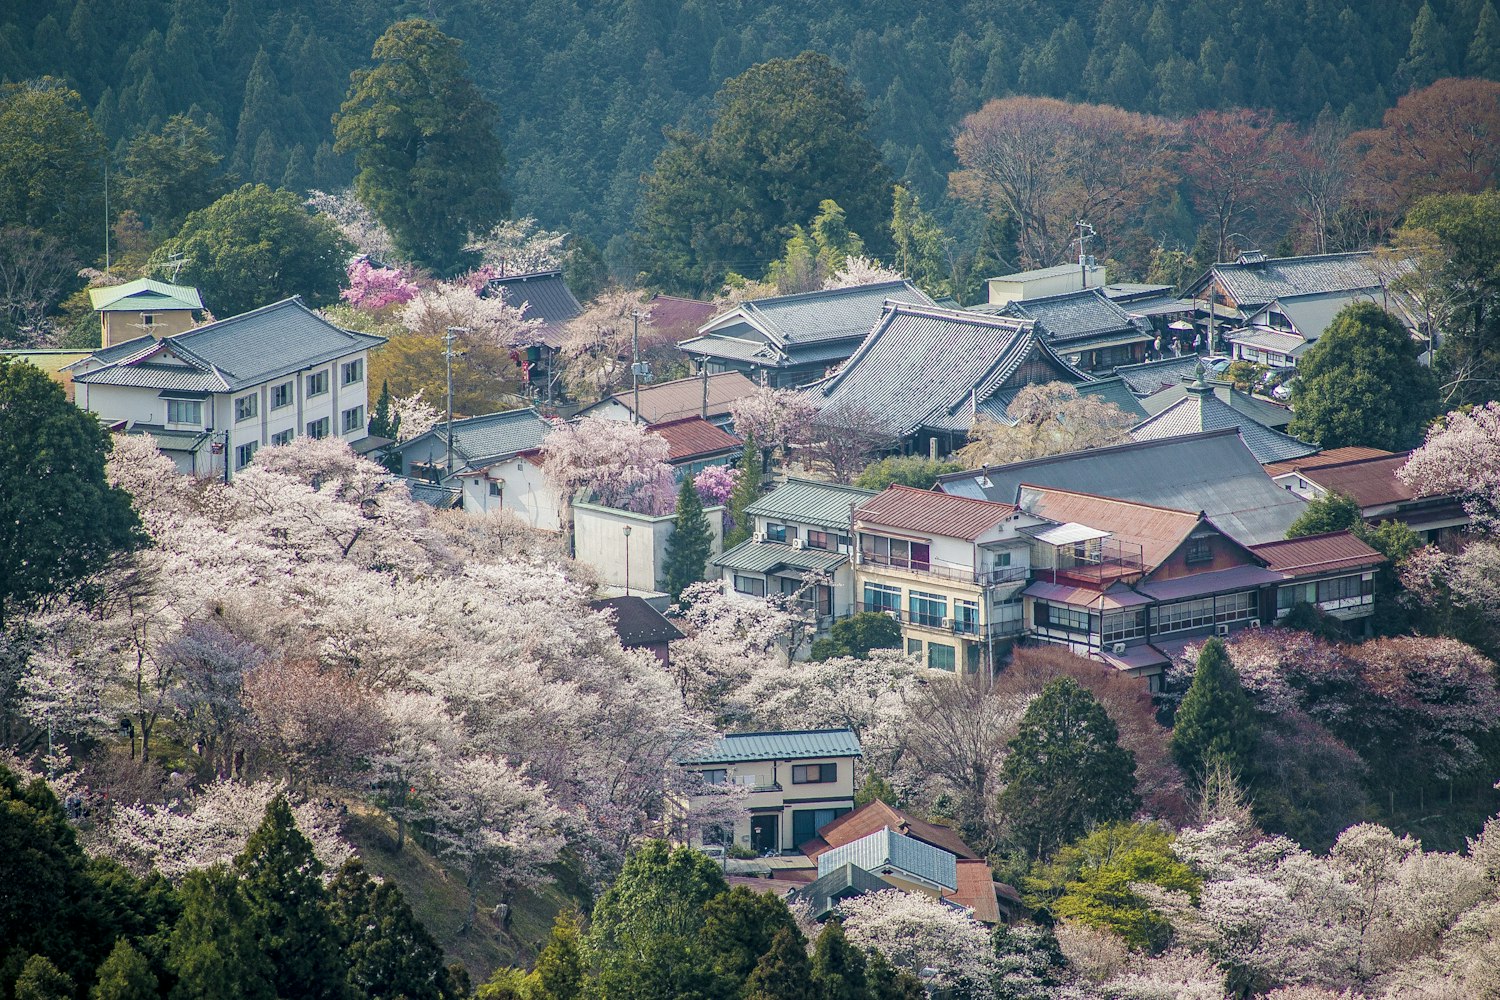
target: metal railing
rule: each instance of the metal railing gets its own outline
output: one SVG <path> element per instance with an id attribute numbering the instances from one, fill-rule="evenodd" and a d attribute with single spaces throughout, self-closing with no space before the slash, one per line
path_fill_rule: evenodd
<path id="1" fill-rule="evenodd" d="M 970 620 L 949 618 L 859 602 L 854 605 L 855 612 L 885 613 L 900 623 L 975 639 L 1015 635 L 1023 631 L 1024 623 L 1020 618 L 1012 622 L 993 622 L 986 624 Z"/>
<path id="2" fill-rule="evenodd" d="M 984 586 L 1017 581 L 1026 579 L 1030 569 L 1026 566 L 998 566 L 976 571 L 973 567 L 934 562 L 896 561 L 870 553 L 857 553 L 856 561 L 858 565 L 875 566 Z"/>

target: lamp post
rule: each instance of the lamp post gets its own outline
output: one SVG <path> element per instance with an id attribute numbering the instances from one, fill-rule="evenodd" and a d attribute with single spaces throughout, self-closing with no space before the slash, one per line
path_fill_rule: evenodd
<path id="1" fill-rule="evenodd" d="M 625 552 L 625 596 L 630 596 L 630 557 L 629 540 L 632 533 L 632 527 L 629 525 L 625 525 L 623 531 L 625 542 L 624 548 Z"/>
<path id="2" fill-rule="evenodd" d="M 445 350 L 447 395 L 446 456 L 445 477 L 451 478 L 453 474 L 453 457 L 454 449 L 453 426 L 453 399 L 452 346 L 457 334 L 469 332 L 468 328 L 459 326 L 446 327 L 444 340 Z"/>

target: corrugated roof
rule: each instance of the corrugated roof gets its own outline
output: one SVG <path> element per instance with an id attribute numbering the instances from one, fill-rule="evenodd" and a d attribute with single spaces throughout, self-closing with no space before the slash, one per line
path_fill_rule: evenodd
<path id="1" fill-rule="evenodd" d="M 1416 498 L 1416 492 L 1397 477 L 1396 473 L 1409 459 L 1410 451 L 1378 457 L 1362 459 L 1300 470 L 1299 474 L 1305 479 L 1330 492 L 1337 492 L 1351 497 L 1363 508 L 1410 501 Z"/>
<path id="2" fill-rule="evenodd" d="M 859 524 L 892 528 L 959 539 L 972 540 L 1007 520 L 1016 512 L 1013 505 L 924 490 L 897 484 L 889 487 L 857 509 L 856 516 Z"/>
<path id="3" fill-rule="evenodd" d="M 1235 389 L 1230 383 L 1209 379 L 1208 384 L 1219 401 L 1244 414 L 1263 426 L 1279 430 L 1284 428 L 1290 422 L 1291 414 L 1288 408 Z M 1147 415 L 1156 415 L 1190 394 L 1190 382 L 1181 382 L 1148 395 L 1139 401 Z"/>
<path id="4" fill-rule="evenodd" d="M 591 601 L 588 606 L 595 611 L 611 611 L 612 625 L 623 647 L 627 648 L 673 641 L 684 638 L 684 634 L 671 622 L 644 599 L 638 596 L 631 595 Z"/>
<path id="5" fill-rule="evenodd" d="M 1079 266 L 1075 264 L 1063 264 L 1045 268 L 1041 268 L 993 277 L 987 280 L 1011 282 L 1036 280 L 1079 273 Z"/>
<path id="6" fill-rule="evenodd" d="M 997 924 L 1001 920 L 993 873 L 987 861 L 975 859 L 959 859 L 956 864 L 956 880 L 958 884 L 954 891 L 945 894 L 945 898 L 971 910 L 973 919 L 988 924 Z"/>
<path id="7" fill-rule="evenodd" d="M 454 451 L 462 469 L 478 470 L 484 466 L 540 446 L 550 427 L 533 408 L 523 408 L 457 420 L 453 424 Z M 397 446 L 396 451 L 403 452 L 435 439 L 446 443 L 447 423 L 442 422 L 432 429 Z"/>
<path id="8" fill-rule="evenodd" d="M 1169 387 L 1175 387 L 1193 378 L 1200 361 L 1198 355 L 1190 354 L 1180 357 L 1175 357 L 1132 365 L 1114 367 L 1114 373 L 1126 381 L 1136 395 L 1147 396 Z"/>
<path id="9" fill-rule="evenodd" d="M 1360 301 L 1379 301 L 1381 292 L 1364 291 L 1321 293 L 1297 296 L 1282 296 L 1267 306 L 1266 310 L 1276 308 L 1290 320 L 1298 333 L 1307 341 L 1312 342 L 1321 337 L 1338 313 L 1351 304 Z"/>
<path id="10" fill-rule="evenodd" d="M 674 464 L 686 462 L 705 456 L 741 450 L 743 446 L 742 440 L 698 416 L 692 416 L 648 425 L 647 429 L 666 439 L 669 447 L 668 462 Z"/>
<path id="11" fill-rule="evenodd" d="M 861 503 L 877 495 L 875 491 L 844 485 L 797 478 L 794 477 L 746 507 L 747 514 L 847 531 L 850 523 L 850 505 Z"/>
<path id="12" fill-rule="evenodd" d="M 649 422 L 657 422 L 701 414 L 703 406 L 703 380 L 701 375 L 640 387 L 640 416 Z M 707 376 L 708 396 L 707 415 L 711 417 L 728 415 L 731 402 L 756 391 L 757 385 L 740 372 L 724 372 Z M 633 408 L 635 396 L 633 390 L 616 394 L 604 402 L 612 401 L 629 409 Z M 585 415 L 604 404 L 600 403 L 584 409 L 579 415 Z"/>
<path id="13" fill-rule="evenodd" d="M 1394 454 L 1385 450 L 1358 446 L 1349 446 L 1322 451 L 1305 457 L 1264 466 L 1265 474 L 1274 477 L 1304 469 L 1310 469 L 1370 458 L 1387 457 Z"/>
<path id="14" fill-rule="evenodd" d="M 1049 583 L 1038 579 L 1022 591 L 1027 596 L 1051 602 L 1103 610 L 1110 610 L 1137 607 L 1153 603 L 1151 599 L 1135 592 L 1122 584 L 1116 584 L 1103 591 L 1092 588 Z"/>
<path id="15" fill-rule="evenodd" d="M 295 297 L 160 340 L 158 348 L 130 357 L 123 357 L 106 366 L 77 376 L 75 381 L 93 384 L 144 385 L 163 388 L 184 386 L 159 385 L 130 372 L 166 352 L 203 372 L 215 387 L 204 391 L 235 391 L 386 343 L 385 338 L 342 330 L 305 307 L 299 299 Z"/>
<path id="16" fill-rule="evenodd" d="M 711 560 L 713 565 L 737 571 L 765 574 L 788 569 L 799 573 L 811 571 L 828 573 L 846 562 L 848 557 L 842 552 L 821 549 L 799 548 L 776 542 L 757 542 L 752 539 L 734 547 Z"/>
<path id="17" fill-rule="evenodd" d="M 946 851 L 959 858 L 974 859 L 980 858 L 951 827 L 922 820 L 877 799 L 835 819 L 818 830 L 818 836 L 807 844 L 798 846 L 810 857 L 817 858 L 829 849 L 851 843 L 871 834 L 887 828 Z"/>
<path id="18" fill-rule="evenodd" d="M 884 829 L 847 844 L 828 850 L 817 859 L 820 876 L 849 863 L 879 876 L 884 869 L 892 869 L 941 886 L 951 891 L 957 888 L 957 864 L 953 854 L 889 829 Z"/>
<path id="19" fill-rule="evenodd" d="M 681 759 L 682 764 L 699 764 L 831 758 L 862 755 L 860 741 L 853 731 L 846 729 L 775 731 L 730 734 L 722 737 L 702 753 Z"/>
<path id="20" fill-rule="evenodd" d="M 1177 550 L 1198 524 L 1200 519 L 1198 513 L 1084 493 L 1022 484 L 1020 488 L 1020 505 L 1022 509 L 1052 521 L 1076 523 L 1107 531 L 1118 540 L 1141 546 L 1144 570 L 1149 573 Z"/>
<path id="21" fill-rule="evenodd" d="M 1159 601 L 1165 601 L 1230 592 L 1282 582 L 1284 578 L 1278 573 L 1270 569 L 1251 565 L 1242 565 L 1228 569 L 1191 575 L 1167 580 L 1136 584 L 1135 589 Z"/>
<path id="22" fill-rule="evenodd" d="M 877 414 L 888 422 L 892 434 L 901 438 L 923 427 L 948 429 L 959 415 L 986 401 L 1013 380 L 1024 382 L 1063 381 L 1071 384 L 1091 381 L 1089 377 L 1066 363 L 1034 332 L 1030 321 L 929 307 L 892 305 L 840 371 L 809 390 L 818 394 L 823 411 L 845 407 Z"/>
<path id="23" fill-rule="evenodd" d="M 1263 464 L 1293 459 L 1315 453 L 1319 447 L 1265 426 L 1246 413 L 1224 402 L 1205 383 L 1191 386 L 1181 399 L 1138 424 L 1130 433 L 1134 440 L 1152 440 L 1226 428 L 1236 428 L 1258 461 Z"/>
<path id="24" fill-rule="evenodd" d="M 507 303 L 515 307 L 525 306 L 523 315 L 529 319 L 540 319 L 548 326 L 559 326 L 581 314 L 582 307 L 566 283 L 561 270 L 544 271 L 493 278 L 488 287 L 500 293 Z"/>
<path id="25" fill-rule="evenodd" d="M 890 884 L 852 863 L 847 863 L 820 876 L 809 884 L 795 888 L 788 895 L 788 901 L 801 901 L 807 903 L 815 920 L 820 920 L 832 913 L 842 901 L 868 894 L 892 889 Z"/>
<path id="26" fill-rule="evenodd" d="M 1003 308 L 1003 315 L 1034 320 L 1061 349 L 1068 349 L 1066 345 L 1084 338 L 1094 338 L 1107 334 L 1129 334 L 1133 340 L 1152 340 L 1156 334 L 1145 323 L 1135 321 L 1118 305 L 1096 287 L 1049 296 L 1012 301 Z"/>
<path id="27" fill-rule="evenodd" d="M 1374 566 L 1386 560 L 1381 554 L 1348 531 L 1337 531 L 1260 544 L 1252 547 L 1252 551 L 1267 561 L 1270 569 L 1295 577 L 1313 575 L 1345 569 Z"/>
<path id="28" fill-rule="evenodd" d="M 1311 344 L 1298 335 L 1259 328 L 1248 327 L 1225 333 L 1225 340 L 1230 343 L 1293 357 L 1300 357 Z"/>
<path id="29" fill-rule="evenodd" d="M 840 289 L 816 291 L 747 301 L 739 307 L 750 320 L 785 346 L 801 345 L 813 342 L 861 337 L 877 322 L 888 299 L 919 305 L 931 305 L 931 299 L 908 281 L 896 280 Z"/>
<path id="30" fill-rule="evenodd" d="M 1290 525 L 1306 507 L 1305 501 L 1272 483 L 1234 429 L 1149 441 L 1135 442 L 941 476 L 937 488 L 949 493 L 1013 503 L 1022 483 L 1137 501 L 1178 509 L 1204 511 L 1211 521 L 1243 545 L 1282 539 Z"/>
<path id="31" fill-rule="evenodd" d="M 1217 263 L 1209 271 L 1243 309 L 1254 309 L 1279 297 L 1297 295 L 1372 288 L 1381 285 L 1380 275 L 1374 269 L 1374 253 L 1362 252 L 1270 259 L 1260 263 Z M 1201 277 L 1194 288 L 1205 284 Z"/>
<path id="32" fill-rule="evenodd" d="M 148 278 L 143 278 L 117 285 L 88 289 L 92 308 L 99 312 L 115 311 L 200 310 L 204 308 L 199 292 L 195 287 L 171 284 Z"/>

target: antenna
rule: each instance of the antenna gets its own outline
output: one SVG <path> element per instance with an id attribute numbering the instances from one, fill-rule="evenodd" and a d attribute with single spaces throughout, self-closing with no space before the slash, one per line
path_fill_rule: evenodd
<path id="1" fill-rule="evenodd" d="M 1089 257 L 1086 252 L 1087 242 L 1096 236 L 1096 230 L 1088 223 L 1080 219 L 1075 225 L 1078 232 L 1079 255 L 1078 260 L 1080 267 L 1083 288 L 1088 288 L 1088 268 L 1093 262 L 1093 258 Z"/>
<path id="2" fill-rule="evenodd" d="M 166 260 L 158 263 L 156 267 L 163 270 L 170 269 L 172 283 L 177 283 L 180 271 L 189 261 L 181 252 L 170 253 Z"/>

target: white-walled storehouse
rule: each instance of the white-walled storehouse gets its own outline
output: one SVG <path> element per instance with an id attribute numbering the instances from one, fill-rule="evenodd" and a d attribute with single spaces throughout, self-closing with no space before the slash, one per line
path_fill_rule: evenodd
<path id="1" fill-rule="evenodd" d="M 70 367 L 77 405 L 127 433 L 151 434 L 159 447 L 184 473 L 229 476 L 249 463 L 257 448 L 285 444 L 298 437 L 339 437 L 352 443 L 367 436 L 369 401 L 367 380 L 368 352 L 386 341 L 380 337 L 347 331 L 326 322 L 295 297 L 165 338 L 146 336 L 105 348 Z"/>

